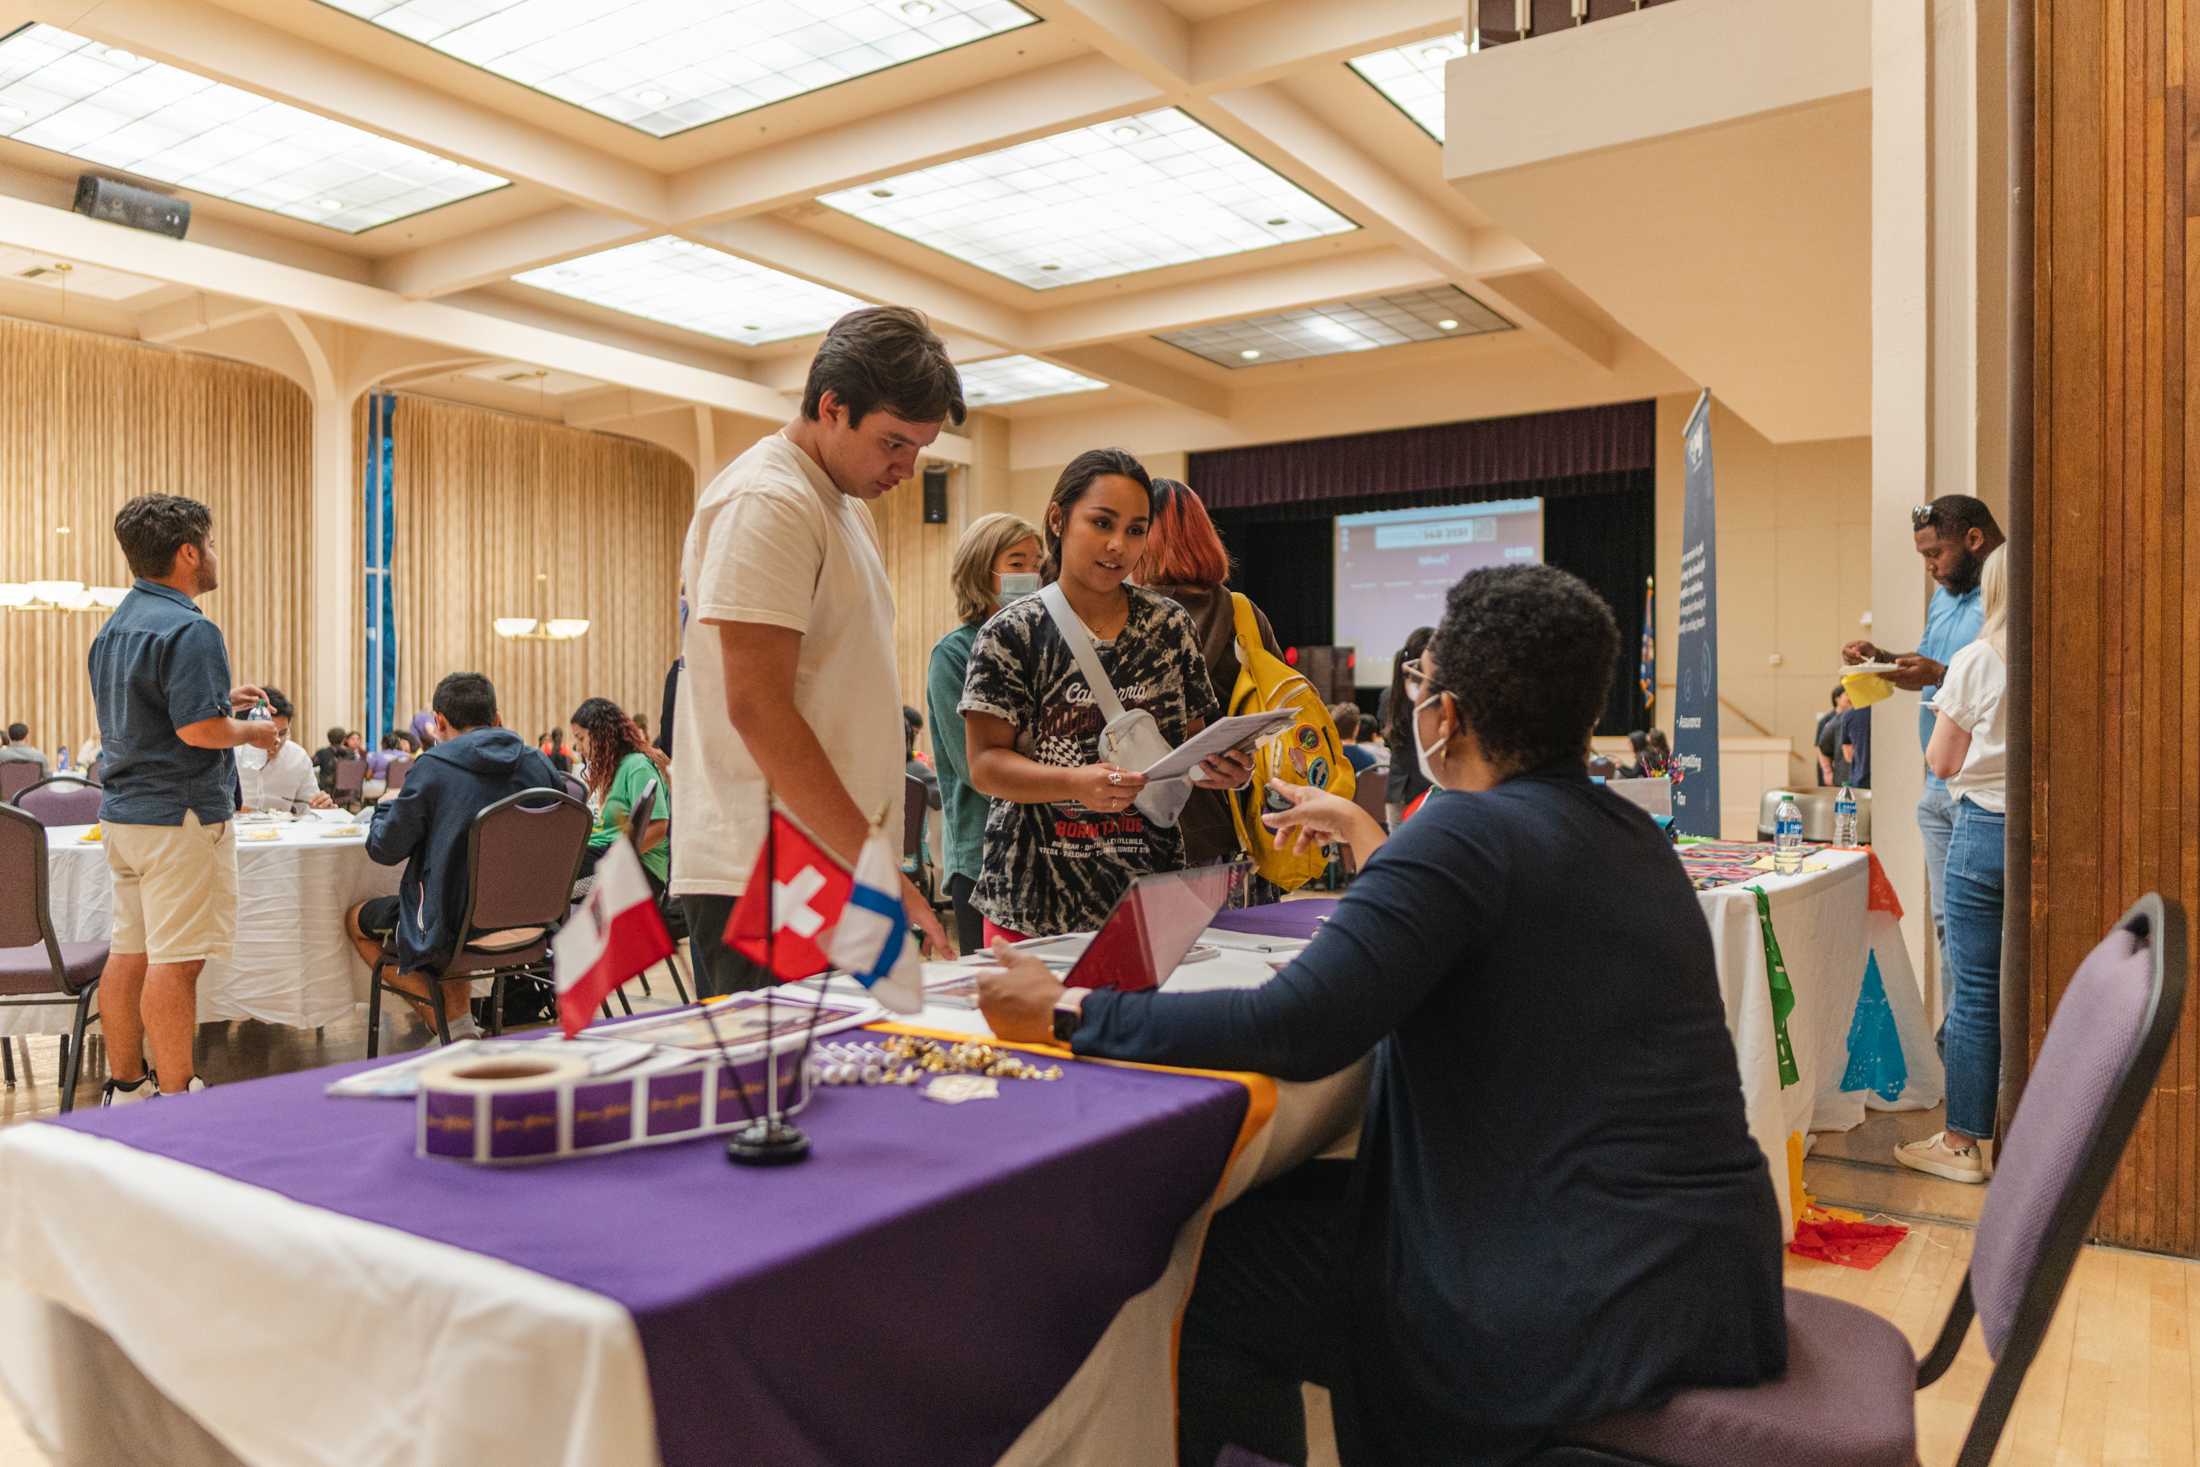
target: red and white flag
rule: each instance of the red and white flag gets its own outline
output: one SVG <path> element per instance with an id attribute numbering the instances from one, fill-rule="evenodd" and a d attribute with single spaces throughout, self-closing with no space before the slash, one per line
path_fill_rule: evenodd
<path id="1" fill-rule="evenodd" d="M 836 968 L 828 952 L 829 940 L 855 885 L 850 871 L 777 810 L 771 815 L 771 829 L 752 875 L 730 918 L 723 937 L 729 947 L 770 968 L 781 980 L 799 981 Z"/>
<path id="2" fill-rule="evenodd" d="M 555 937 L 553 945 L 557 1006 L 562 1030 L 569 1038 L 585 1028 L 612 991 L 674 952 L 674 944 L 658 912 L 643 867 L 626 839 L 615 840 L 599 860 L 590 894 Z"/>

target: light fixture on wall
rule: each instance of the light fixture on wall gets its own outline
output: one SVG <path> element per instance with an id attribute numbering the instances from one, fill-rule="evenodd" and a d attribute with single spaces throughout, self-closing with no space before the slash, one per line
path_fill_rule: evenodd
<path id="1" fill-rule="evenodd" d="M 76 579 L 54 578 L 17 582 L 0 582 L 0 607 L 10 612 L 45 612 L 112 611 L 128 593 L 125 588 L 106 586 L 88 586 Z M 70 526 L 57 526 L 54 534 L 65 539 L 72 533 Z M 65 562 L 68 558 L 64 550 L 55 557 Z"/>
<path id="2" fill-rule="evenodd" d="M 584 636 L 591 626 L 590 619 L 545 617 L 496 617 L 492 626 L 499 637 L 508 640 L 524 640 L 558 642 L 569 642 Z M 547 605 L 547 573 L 537 573 L 538 601 Z"/>

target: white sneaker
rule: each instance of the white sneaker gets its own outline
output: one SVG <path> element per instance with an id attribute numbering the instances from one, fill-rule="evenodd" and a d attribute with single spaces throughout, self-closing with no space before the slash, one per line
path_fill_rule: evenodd
<path id="1" fill-rule="evenodd" d="M 157 1083 L 149 1072 L 132 1082 L 122 1082 L 109 1078 L 102 1086 L 100 1104 L 102 1108 L 131 1104 L 158 1097 Z"/>
<path id="2" fill-rule="evenodd" d="M 1983 1184 L 1987 1179 L 1987 1171 L 1980 1150 L 1976 1145 L 1959 1147 L 1949 1144 L 1946 1131 L 1942 1131 L 1922 1140 L 1895 1148 L 1894 1157 L 1902 1166 L 1954 1182 L 1966 1184 Z"/>

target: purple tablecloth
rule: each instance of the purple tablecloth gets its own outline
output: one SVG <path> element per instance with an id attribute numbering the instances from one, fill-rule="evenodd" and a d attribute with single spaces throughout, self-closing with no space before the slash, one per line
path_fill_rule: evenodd
<path id="1" fill-rule="evenodd" d="M 1310 939 L 1318 927 L 1338 907 L 1338 900 L 1333 899 L 1312 899 L 1250 907 L 1221 912 L 1210 925 L 1216 928 L 1266 937 Z"/>
<path id="2" fill-rule="evenodd" d="M 79 1112 L 57 1122 L 350 1216 L 492 1256 L 614 1299 L 634 1316 L 645 1356 L 663 1461 L 671 1467 L 739 1460 L 763 1463 L 992 1463 L 1061 1389 L 1125 1302 L 1160 1277 L 1179 1229 L 1215 1190 L 1247 1106 L 1245 1089 L 1229 1081 L 1070 1062 L 1057 1083 L 1001 1081 L 1001 1099 L 946 1107 L 906 1089 L 827 1088 L 799 1120 L 815 1145 L 812 1161 L 776 1171 L 734 1168 L 713 1139 L 507 1170 L 415 1158 L 412 1104 L 324 1097 L 322 1087 L 357 1064 L 254 1081 L 116 1111 Z"/>

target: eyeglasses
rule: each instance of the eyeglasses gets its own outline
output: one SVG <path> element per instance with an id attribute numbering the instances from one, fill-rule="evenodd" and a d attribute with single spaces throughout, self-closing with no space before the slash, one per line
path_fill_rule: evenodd
<path id="1" fill-rule="evenodd" d="M 1401 664 L 1403 687 L 1407 697 L 1412 704 L 1419 704 L 1427 691 L 1431 689 L 1432 683 L 1425 666 L 1425 657 L 1416 657 Z M 1436 688 L 1439 692 L 1447 690 Z"/>

